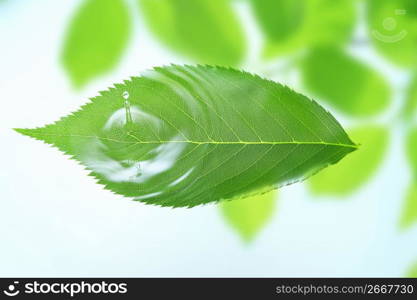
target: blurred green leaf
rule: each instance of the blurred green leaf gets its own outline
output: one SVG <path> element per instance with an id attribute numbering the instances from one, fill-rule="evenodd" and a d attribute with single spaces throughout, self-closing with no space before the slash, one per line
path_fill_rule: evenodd
<path id="1" fill-rule="evenodd" d="M 409 132 L 407 139 L 407 143 L 406 147 L 407 155 L 411 168 L 413 172 L 413 182 L 408 190 L 403 211 L 400 223 L 401 228 L 407 228 L 411 226 L 417 222 L 417 183 L 414 182 L 417 177 L 417 126 Z"/>
<path id="2" fill-rule="evenodd" d="M 388 58 L 393 62 L 404 67 L 411 67 L 417 65 L 417 0 L 367 0 L 368 8 L 368 27 L 370 31 L 370 36 L 377 50 Z"/>
<path id="3" fill-rule="evenodd" d="M 220 204 L 221 211 L 227 223 L 231 225 L 246 243 L 252 241 L 259 232 L 267 223 L 271 218 L 274 212 L 275 206 L 275 202 L 277 198 L 277 190 L 260 195 L 232 201 L 225 201 Z"/>
<path id="4" fill-rule="evenodd" d="M 414 127 L 409 133 L 407 139 L 407 154 L 413 173 L 414 178 L 417 178 L 417 127 Z"/>
<path id="5" fill-rule="evenodd" d="M 208 64 L 230 66 L 234 66 L 239 65 L 245 55 L 246 49 L 244 34 L 237 16 L 232 8 L 231 0 L 161 0 L 157 1 L 153 0 L 139 0 L 143 16 L 150 29 L 160 41 L 172 50 L 191 59 L 200 64 Z"/>
<path id="6" fill-rule="evenodd" d="M 338 122 L 326 111 L 315 102 L 279 84 L 242 71 L 224 67 L 171 65 L 154 69 L 101 93 L 90 102 L 74 113 L 42 128 L 28 129 L 18 129 L 17 131 L 57 147 L 87 167 L 95 178 L 109 190 L 145 203 L 166 206 L 194 206 L 206 203 L 252 195 L 305 179 L 328 165 L 339 162 L 343 157 L 357 149 Z"/>
<path id="7" fill-rule="evenodd" d="M 417 263 L 413 266 L 412 266 L 407 275 L 407 277 L 416 278 L 417 278 Z"/>
<path id="8" fill-rule="evenodd" d="M 309 33 L 311 44 L 315 45 L 319 44 L 332 45 L 342 45 L 349 41 L 352 35 L 357 20 L 356 15 L 356 0 L 340 0 L 336 1 L 332 0 L 311 0 L 309 1 L 305 1 L 309 3 L 309 18 L 307 24 L 310 29 Z"/>
<path id="9" fill-rule="evenodd" d="M 390 102 L 391 92 L 389 85 L 382 76 L 360 61 L 350 56 L 341 49 L 333 47 L 320 47 L 311 50 L 302 62 L 302 80 L 306 87 L 316 96 L 329 103 L 342 112 L 349 115 L 356 116 L 370 116 L 379 113 L 385 109 Z"/>
<path id="10" fill-rule="evenodd" d="M 63 64 L 73 83 L 76 88 L 80 88 L 96 77 L 112 70 L 117 64 L 121 56 L 127 45 L 131 30 L 130 14 L 123 0 L 85 0 L 75 14 L 69 27 L 63 48 L 62 57 Z"/>
<path id="11" fill-rule="evenodd" d="M 279 1 L 275 0 L 251 0 L 256 18 L 264 32 L 270 42 L 281 42 L 297 32 L 303 23 L 305 17 L 306 1 L 282 0 Z"/>
<path id="12" fill-rule="evenodd" d="M 414 224 L 417 223 L 417 184 L 413 183 L 410 187 L 407 194 L 405 204 L 402 215 L 400 223 L 401 228 L 406 229 L 410 227 Z"/>
<path id="13" fill-rule="evenodd" d="M 417 112 L 417 73 L 415 73 L 413 78 L 407 91 L 406 101 L 403 112 L 406 120 L 410 120 L 415 117 L 415 116 Z"/>
<path id="14" fill-rule="evenodd" d="M 299 1 L 254 0 L 253 0 L 254 4 L 255 12 L 258 22 L 268 38 L 264 53 L 266 57 L 271 57 L 307 47 L 337 45 L 341 46 L 347 43 L 351 37 L 356 23 L 356 6 L 357 2 L 354 0 L 321 0 Z M 277 26 L 284 27 L 278 31 Z M 297 17 L 295 10 L 299 11 Z"/>
<path id="15" fill-rule="evenodd" d="M 389 134 L 386 128 L 371 126 L 367 127 L 360 127 L 349 131 L 349 133 L 356 142 L 360 143 L 360 149 L 345 159 L 337 165 L 331 166 L 321 172 L 310 178 L 309 182 L 312 192 L 319 195 L 328 195 L 343 196 L 348 195 L 363 186 L 376 172 L 378 167 L 381 163 L 385 154 L 387 147 Z"/>

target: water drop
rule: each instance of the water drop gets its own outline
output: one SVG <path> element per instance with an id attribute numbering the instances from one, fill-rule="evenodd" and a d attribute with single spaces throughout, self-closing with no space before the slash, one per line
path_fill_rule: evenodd
<path id="1" fill-rule="evenodd" d="M 132 118 L 130 106 L 130 102 L 128 101 L 129 95 L 129 94 L 126 90 L 122 95 L 125 100 L 124 104 L 125 110 L 126 120 L 126 125 L 132 124 Z"/>
<path id="2" fill-rule="evenodd" d="M 142 174 L 141 166 L 139 162 L 135 162 L 132 166 L 133 170 L 130 170 L 134 173 L 129 177 L 129 180 L 133 182 L 137 180 Z"/>

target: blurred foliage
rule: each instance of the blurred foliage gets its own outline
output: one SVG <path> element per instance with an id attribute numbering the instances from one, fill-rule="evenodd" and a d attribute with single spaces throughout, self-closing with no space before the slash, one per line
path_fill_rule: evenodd
<path id="1" fill-rule="evenodd" d="M 246 49 L 244 34 L 240 23 L 235 12 L 232 8 L 230 0 L 162 0 L 158 1 L 152 0 L 138 0 L 140 4 L 142 15 L 147 23 L 149 28 L 162 43 L 174 51 L 180 54 L 190 58 L 196 62 L 203 64 L 234 66 L 239 65 L 245 55 Z"/>
<path id="2" fill-rule="evenodd" d="M 266 39 L 264 53 L 267 58 L 273 57 L 309 47 L 323 45 L 342 45 L 348 42 L 353 32 L 354 27 L 356 23 L 356 0 L 338 0 L 340 1 L 328 0 L 294 1 L 288 0 L 284 1 L 268 0 L 251 0 L 256 18 L 263 32 Z"/>
<path id="3" fill-rule="evenodd" d="M 417 278 L 417 262 L 409 271 L 407 275 L 407 277 L 416 278 Z"/>
<path id="4" fill-rule="evenodd" d="M 408 159 L 412 168 L 414 177 L 417 178 L 417 127 L 414 127 L 410 132 L 408 135 L 407 140 L 407 153 Z"/>
<path id="5" fill-rule="evenodd" d="M 265 34 L 266 38 L 271 42 L 285 42 L 285 40 L 290 38 L 300 29 L 303 24 L 306 12 L 306 1 L 282 0 L 283 1 L 270 0 L 251 0 L 256 18 Z"/>
<path id="6" fill-rule="evenodd" d="M 386 128 L 374 126 L 360 127 L 348 131 L 353 140 L 361 145 L 358 151 L 354 152 L 336 165 L 331 166 L 323 170 L 314 176 L 310 178 L 309 182 L 312 192 L 319 195 L 329 195 L 344 196 L 348 195 L 362 186 L 375 174 L 382 161 L 387 149 L 389 133 Z"/>
<path id="7" fill-rule="evenodd" d="M 328 102 L 337 109 L 346 114 L 356 116 L 368 116 L 376 114 L 380 112 L 387 107 L 391 98 L 390 88 L 384 78 L 375 71 L 361 62 L 345 53 L 342 49 L 334 47 L 322 47 L 312 49 L 305 58 L 301 67 L 303 80 L 306 87 L 315 95 Z"/>
<path id="8" fill-rule="evenodd" d="M 270 192 L 252 197 L 230 201 L 224 201 L 219 206 L 225 219 L 237 232 L 245 242 L 249 242 L 253 240 L 258 232 L 268 223 L 273 215 L 275 207 L 275 203 L 277 198 L 277 191 L 275 190 Z"/>
<path id="9" fill-rule="evenodd" d="M 370 37 L 376 48 L 380 53 L 384 55 L 394 63 L 404 67 L 408 67 L 417 66 L 417 0 L 367 0 L 368 8 L 367 7 L 368 25 L 370 29 Z"/>
<path id="10" fill-rule="evenodd" d="M 407 91 L 406 100 L 404 108 L 404 118 L 409 121 L 416 115 L 417 109 L 417 73 L 415 73 L 411 81 Z"/>
<path id="11" fill-rule="evenodd" d="M 403 209 L 403 211 L 400 222 L 400 225 L 402 229 L 407 229 L 409 228 L 416 223 L 417 223 L 417 183 L 413 182 L 410 187 L 407 193 L 405 205 Z"/>
<path id="12" fill-rule="evenodd" d="M 115 67 L 127 45 L 131 31 L 130 14 L 123 0 L 85 0 L 75 14 L 70 25 L 63 48 L 62 59 L 64 66 L 76 88 L 81 88 L 96 76 L 101 75 L 109 71 Z"/>
<path id="13" fill-rule="evenodd" d="M 409 228 L 417 222 L 417 181 L 416 183 L 417 175 L 417 127 L 413 127 L 408 135 L 407 139 L 407 143 L 406 147 L 407 155 L 412 171 L 412 182 L 407 193 L 403 210 L 401 218 L 400 225 L 403 229 Z"/>

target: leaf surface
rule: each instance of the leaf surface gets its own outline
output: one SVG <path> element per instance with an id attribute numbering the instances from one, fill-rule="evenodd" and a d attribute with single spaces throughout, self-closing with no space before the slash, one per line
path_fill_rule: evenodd
<path id="1" fill-rule="evenodd" d="M 123 0 L 85 0 L 78 10 L 73 18 L 69 27 L 63 47 L 62 60 L 64 66 L 76 88 L 80 88 L 96 77 L 104 74 L 114 68 L 120 59 L 122 54 L 126 47 L 131 31 L 130 14 Z"/>
<path id="2" fill-rule="evenodd" d="M 225 201 L 221 203 L 220 208 L 225 219 L 239 234 L 244 241 L 248 242 L 252 241 L 259 232 L 267 223 L 271 218 L 274 212 L 277 195 L 277 191 L 272 191 L 266 193 L 246 198 L 233 201 Z"/>
<path id="3" fill-rule="evenodd" d="M 407 193 L 406 199 L 400 223 L 401 228 L 406 229 L 417 223 L 417 185 L 416 183 L 412 183 Z"/>
<path id="4" fill-rule="evenodd" d="M 375 71 L 356 59 L 350 56 L 341 49 L 334 47 L 319 47 L 311 50 L 303 62 L 302 69 L 302 79 L 306 88 L 310 90 L 314 95 L 327 102 L 343 113 L 354 116 L 370 116 L 381 112 L 388 106 L 391 96 L 391 91 L 385 79 Z"/>
<path id="5" fill-rule="evenodd" d="M 22 133 L 54 145 L 86 166 L 102 185 L 116 193 L 145 202 L 165 206 L 191 206 L 226 199 L 244 197 L 271 190 L 305 178 L 330 164 L 335 163 L 357 148 L 334 118 L 316 103 L 280 84 L 238 70 L 206 66 L 173 66 L 156 68 L 103 92 L 79 110 L 53 124 L 38 129 L 17 129 Z"/>
<path id="6" fill-rule="evenodd" d="M 142 14 L 149 28 L 153 33 L 161 42 L 172 50 L 191 59 L 197 63 L 230 66 L 238 66 L 244 57 L 246 50 L 246 45 L 243 30 L 236 14 L 231 5 L 231 1 L 227 0 L 201 0 L 197 1 L 193 0 L 137 0 L 139 1 Z"/>
<path id="7" fill-rule="evenodd" d="M 368 27 L 370 31 L 370 36 L 374 45 L 378 51 L 394 63 L 407 68 L 412 67 L 417 65 L 417 2 L 414 0 L 367 0 L 368 9 Z"/>
<path id="8" fill-rule="evenodd" d="M 377 170 L 382 161 L 386 151 L 388 143 L 388 132 L 384 127 L 359 127 L 349 131 L 349 133 L 360 145 L 360 150 L 351 155 L 338 164 L 330 167 L 324 170 L 309 180 L 310 186 L 313 193 L 320 195 L 327 195 L 344 196 L 353 192 L 365 184 Z"/>

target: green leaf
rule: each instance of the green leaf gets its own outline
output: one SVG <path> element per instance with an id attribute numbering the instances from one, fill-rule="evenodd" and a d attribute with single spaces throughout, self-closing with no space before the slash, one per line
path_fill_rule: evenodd
<path id="1" fill-rule="evenodd" d="M 292 53 L 297 49 L 301 49 L 310 47 L 344 45 L 348 42 L 352 35 L 356 22 L 356 1 L 352 0 L 340 0 L 336 1 L 332 0 L 288 1 L 264 0 L 252 0 L 254 7 L 256 17 L 267 38 L 267 42 L 264 53 L 267 58 L 286 53 Z"/>
<path id="2" fill-rule="evenodd" d="M 413 174 L 414 178 L 417 178 L 417 127 L 411 129 L 408 135 L 407 140 L 407 149 L 406 149 L 409 162 L 413 171 Z"/>
<path id="3" fill-rule="evenodd" d="M 413 183 L 410 187 L 407 194 L 406 201 L 403 211 L 400 223 L 401 228 L 406 229 L 417 223 L 417 184 Z"/>
<path id="4" fill-rule="evenodd" d="M 407 275 L 407 277 L 416 278 L 417 278 L 417 262 L 409 271 Z"/>
<path id="5" fill-rule="evenodd" d="M 220 208 L 225 219 L 239 234 L 244 241 L 249 242 L 253 240 L 258 233 L 267 223 L 273 215 L 275 207 L 275 201 L 277 197 L 277 191 L 272 191 L 270 192 L 247 198 L 233 201 L 225 201 L 221 203 Z"/>
<path id="6" fill-rule="evenodd" d="M 231 0 L 161 0 L 157 1 L 153 0 L 138 0 L 141 8 L 142 14 L 150 29 L 160 41 L 172 50 L 193 60 L 198 63 L 231 66 L 239 65 L 245 55 L 246 49 L 244 34 L 237 16 L 231 6 Z"/>
<path id="7" fill-rule="evenodd" d="M 417 73 L 416 73 L 410 83 L 410 85 L 407 91 L 406 102 L 403 111 L 405 120 L 410 120 L 415 117 L 415 116 L 417 112 Z"/>
<path id="8" fill-rule="evenodd" d="M 335 163 L 357 148 L 334 118 L 316 103 L 280 84 L 237 70 L 206 66 L 173 66 L 157 68 L 107 90 L 77 111 L 53 124 L 38 129 L 18 129 L 19 132 L 54 145 L 86 166 L 98 181 L 113 192 L 145 202 L 165 206 L 192 206 L 224 199 L 244 197 L 268 191 L 305 178 L 326 166 Z"/>
<path id="9" fill-rule="evenodd" d="M 283 0 L 279 1 L 273 0 L 251 0 L 256 18 L 270 42 L 282 42 L 296 33 L 300 28 L 304 21 L 305 16 L 306 2 L 304 1 Z"/>
<path id="10" fill-rule="evenodd" d="M 123 0 L 84 0 L 71 22 L 65 40 L 63 47 L 62 58 L 63 64 L 73 84 L 77 88 L 81 88 L 94 78 L 112 70 L 117 64 L 127 45 L 131 31 L 130 15 L 128 9 Z"/>
<path id="11" fill-rule="evenodd" d="M 349 131 L 350 135 L 361 144 L 360 150 L 354 153 L 335 166 L 329 167 L 310 179 L 309 182 L 312 192 L 318 195 L 323 195 L 346 196 L 363 186 L 376 172 L 378 167 L 381 163 L 386 152 L 388 141 L 388 132 L 385 128 L 379 127 L 360 127 Z"/>
<path id="12" fill-rule="evenodd" d="M 351 38 L 357 21 L 356 10 L 357 10 L 356 6 L 357 2 L 354 0 L 340 0 L 336 1 L 332 0 L 310 0 L 310 9 L 308 26 L 310 26 L 310 42 L 314 45 L 345 45 Z"/>
<path id="13" fill-rule="evenodd" d="M 319 47 L 311 50 L 304 59 L 302 66 L 302 79 L 305 86 L 316 96 L 331 104 L 338 110 L 346 114 L 354 116 L 370 116 L 382 112 L 388 105 L 391 98 L 391 91 L 385 79 L 375 71 L 356 59 L 350 56 L 341 49 L 333 47 Z"/>
<path id="14" fill-rule="evenodd" d="M 414 0 L 367 0 L 368 8 L 368 27 L 370 31 L 370 37 L 377 50 L 388 58 L 393 62 L 399 65 L 407 68 L 417 65 L 417 2 Z"/>

